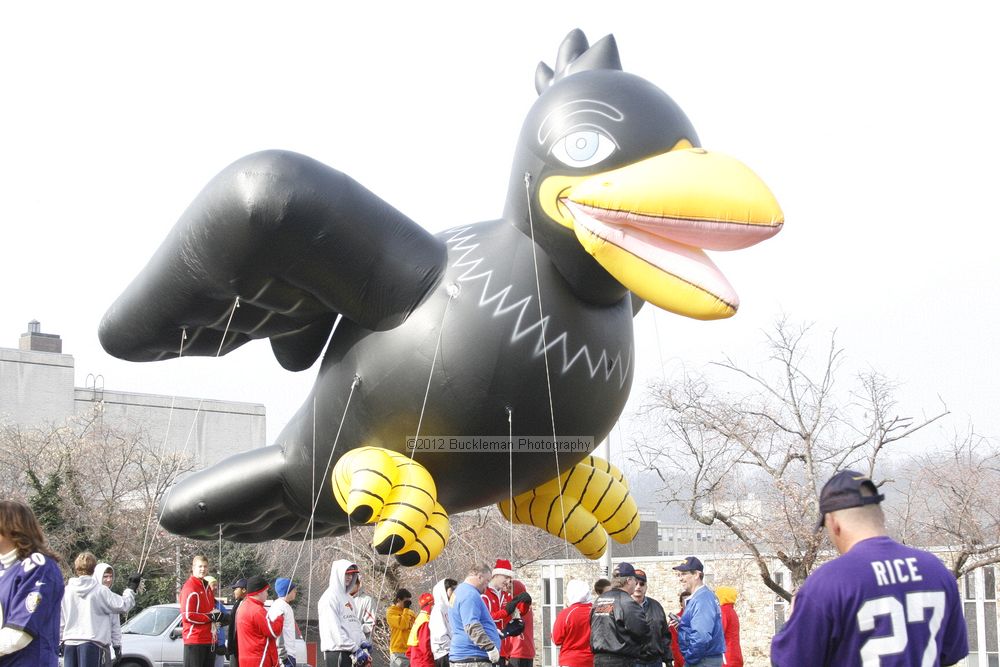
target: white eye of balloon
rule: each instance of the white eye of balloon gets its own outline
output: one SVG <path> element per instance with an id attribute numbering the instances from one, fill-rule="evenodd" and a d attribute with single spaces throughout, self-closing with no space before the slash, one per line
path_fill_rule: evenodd
<path id="1" fill-rule="evenodd" d="M 552 154 L 564 164 L 571 167 L 580 168 L 591 166 L 600 162 L 612 154 L 617 148 L 613 140 L 601 132 L 592 130 L 579 130 L 571 133 L 557 140 L 551 148 Z"/>

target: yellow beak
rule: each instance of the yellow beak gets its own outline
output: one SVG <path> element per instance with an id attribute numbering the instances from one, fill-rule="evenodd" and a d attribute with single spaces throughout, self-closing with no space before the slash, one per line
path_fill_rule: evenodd
<path id="1" fill-rule="evenodd" d="M 738 307 L 737 293 L 702 249 L 731 250 L 745 248 L 775 235 L 783 226 L 784 216 L 771 191 L 749 168 L 731 157 L 697 148 L 671 151 L 615 170 L 595 175 L 562 191 L 562 202 L 571 213 L 576 236 L 588 253 L 623 284 L 641 298 L 668 311 L 699 319 L 717 319 L 732 316 Z"/>

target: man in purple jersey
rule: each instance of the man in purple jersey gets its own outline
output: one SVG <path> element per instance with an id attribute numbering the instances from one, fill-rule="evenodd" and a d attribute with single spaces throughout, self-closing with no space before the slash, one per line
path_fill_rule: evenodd
<path id="1" fill-rule="evenodd" d="M 61 605 L 64 589 L 64 582 L 55 556 L 48 547 L 39 525 L 31 509 L 25 504 L 10 500 L 0 500 L 0 667 L 56 667 Z"/>
<path id="2" fill-rule="evenodd" d="M 829 537 L 841 556 L 827 563 L 810 575 L 796 594 L 790 619 L 772 641 L 771 658 L 773 666 L 895 667 L 953 665 L 968 654 L 967 631 L 956 579 L 936 556 L 897 543 L 886 535 L 885 518 L 879 503 L 884 499 L 868 476 L 847 469 L 834 475 L 821 490 L 819 527 L 825 525 Z"/>

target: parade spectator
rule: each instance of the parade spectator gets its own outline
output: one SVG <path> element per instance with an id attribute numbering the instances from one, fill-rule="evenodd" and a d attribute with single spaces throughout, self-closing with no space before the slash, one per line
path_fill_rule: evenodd
<path id="1" fill-rule="evenodd" d="M 275 593 L 278 597 L 272 604 L 268 612 L 268 618 L 273 621 L 279 617 L 283 618 L 283 628 L 279 637 L 277 646 L 279 661 L 285 667 L 296 667 L 298 660 L 305 660 L 306 656 L 299 656 L 295 653 L 296 639 L 296 624 L 294 611 L 291 605 L 297 597 L 298 590 L 295 583 L 288 578 L 278 578 L 275 582 Z"/>
<path id="2" fill-rule="evenodd" d="M 643 647 L 649 642 L 650 630 L 642 608 L 632 597 L 637 582 L 635 568 L 630 564 L 624 561 L 615 568 L 611 582 L 611 588 L 599 596 L 593 604 L 591 615 L 591 648 L 594 654 L 594 667 L 633 667 L 641 655 Z"/>
<path id="3" fill-rule="evenodd" d="M 211 588 L 213 595 L 216 599 L 215 604 L 215 608 L 220 611 L 220 616 L 219 620 L 213 623 L 213 632 L 214 642 L 212 651 L 215 656 L 214 661 L 214 667 L 224 667 L 226 660 L 226 640 L 228 632 L 228 626 L 232 624 L 232 619 L 236 618 L 230 615 L 224 604 L 218 599 L 219 595 L 218 580 L 214 577 L 209 575 L 204 578 Z"/>
<path id="4" fill-rule="evenodd" d="M 515 579 L 511 585 L 512 598 L 507 604 L 508 610 L 512 610 L 510 614 L 510 620 L 506 629 L 506 636 L 501 642 L 507 644 L 507 652 L 509 664 L 513 667 L 532 667 L 535 655 L 535 647 L 533 639 L 534 622 L 532 608 L 532 600 L 523 582 Z M 515 631 L 514 627 L 518 623 L 521 627 Z M 501 653 L 505 652 L 502 645 Z"/>
<path id="5" fill-rule="evenodd" d="M 823 527 L 840 556 L 815 569 L 793 598 L 794 607 L 784 627 L 772 638 L 771 659 L 775 667 L 807 666 L 814 667 L 866 665 L 953 665 L 968 655 L 968 638 L 961 597 L 955 577 L 937 556 L 901 544 L 888 537 L 881 502 L 885 499 L 871 479 L 862 473 L 844 469 L 829 479 L 820 493 L 818 530 Z"/>
<path id="6" fill-rule="evenodd" d="M 230 662 L 230 667 L 238 667 L 239 662 L 238 655 L 238 640 L 236 619 L 238 609 L 246 593 L 247 580 L 243 577 L 233 582 L 231 586 L 233 590 L 233 604 L 231 612 L 231 621 L 228 627 L 228 634 L 226 642 L 226 654 Z"/>
<path id="7" fill-rule="evenodd" d="M 489 567 L 484 564 L 471 567 L 465 580 L 456 587 L 449 615 L 449 622 L 451 630 L 450 663 L 465 663 L 467 667 L 483 667 L 499 663 L 500 659 L 500 635 L 495 621 L 482 597 L 491 575 Z"/>
<path id="8" fill-rule="evenodd" d="M 192 559 L 191 574 L 182 587 L 179 599 L 182 624 L 184 667 L 214 667 L 215 657 L 212 647 L 215 641 L 212 625 L 222 617 L 216 606 L 215 598 L 210 585 L 204 580 L 209 571 L 209 560 L 203 555 L 197 555 Z"/>
<path id="9" fill-rule="evenodd" d="M 633 599 L 642 607 L 650 628 L 650 640 L 644 647 L 635 667 L 661 667 L 665 664 L 669 667 L 673 664 L 673 656 L 670 649 L 671 639 L 666 613 L 658 601 L 646 595 L 648 587 L 648 579 L 644 570 L 635 569 L 637 583 L 632 595 Z"/>
<path id="10" fill-rule="evenodd" d="M 371 644 L 376 621 L 375 610 L 375 600 L 364 592 L 364 585 L 361 581 L 358 585 L 358 591 L 354 598 L 355 611 L 362 626 L 362 630 L 367 643 Z"/>
<path id="11" fill-rule="evenodd" d="M 679 648 L 677 628 L 677 623 L 670 623 L 670 617 L 667 618 L 671 636 L 671 649 L 674 659 L 674 667 L 684 667 L 684 660 Z M 690 595 L 687 591 L 682 591 L 679 595 L 679 609 L 676 615 L 677 622 L 683 614 L 686 602 Z"/>
<path id="12" fill-rule="evenodd" d="M 604 578 L 600 578 L 595 581 L 593 589 L 593 594 L 594 599 L 595 599 L 605 592 L 611 588 L 611 583 L 609 579 Z"/>
<path id="13" fill-rule="evenodd" d="M 390 667 L 408 667 L 407 648 L 407 640 L 416 617 L 415 612 L 410 608 L 412 604 L 412 595 L 406 588 L 400 588 L 396 593 L 393 604 L 386 609 L 386 621 L 390 631 Z"/>
<path id="14" fill-rule="evenodd" d="M 725 653 L 725 667 L 743 667 L 744 663 L 740 639 L 740 622 L 734 607 L 738 594 L 737 589 L 727 586 L 718 586 L 715 591 L 720 603 L 722 625 L 726 648 Z"/>
<path id="15" fill-rule="evenodd" d="M 273 619 L 269 619 L 264 603 L 267 598 L 269 586 L 267 580 L 259 576 L 252 576 L 247 581 L 247 594 L 240 608 L 237 620 L 239 634 L 241 643 L 239 661 L 240 667 L 276 667 L 280 665 L 277 648 L 278 639 L 283 629 L 284 617 L 280 615 Z"/>
<path id="16" fill-rule="evenodd" d="M 674 567 L 682 586 L 690 595 L 685 607 L 685 611 L 678 621 L 671 620 L 671 624 L 677 624 L 678 644 L 685 664 L 691 667 L 719 667 L 724 663 L 725 643 L 721 622 L 721 610 L 715 593 L 704 584 L 704 566 L 697 557 L 687 557 L 682 563 Z"/>
<path id="17" fill-rule="evenodd" d="M 18 501 L 0 499 L 0 612 L 0 667 L 57 667 L 58 657 L 61 605 L 64 593 L 64 584 L 57 558 L 48 546 L 36 517 L 28 506 Z"/>
<path id="18" fill-rule="evenodd" d="M 560 611 L 554 622 L 551 635 L 553 643 L 559 647 L 558 664 L 562 667 L 593 667 L 594 659 L 590 644 L 590 615 L 592 607 L 590 589 L 587 583 L 578 579 L 571 579 L 567 585 L 566 596 L 567 607 Z"/>
<path id="19" fill-rule="evenodd" d="M 451 630 L 449 618 L 452 597 L 458 584 L 455 579 L 446 578 L 437 582 L 432 591 L 434 602 L 430 615 L 429 626 L 432 650 L 436 667 L 449 667 L 449 656 L 451 640 Z"/>
<path id="20" fill-rule="evenodd" d="M 135 604 L 134 588 L 138 587 L 141 577 L 137 574 L 132 576 L 128 586 L 120 597 L 102 582 L 110 566 L 104 562 L 98 571 L 96 558 L 91 552 L 81 552 L 74 561 L 75 576 L 68 580 L 62 602 L 61 634 L 64 647 L 63 667 L 102 667 L 111 659 L 112 629 L 112 615 L 129 611 Z"/>
<path id="21" fill-rule="evenodd" d="M 434 596 L 430 593 L 424 593 L 418 598 L 419 611 L 409 633 L 407 644 L 407 656 L 410 667 L 434 667 L 435 661 L 431 644 L 430 627 L 430 618 L 434 603 Z"/>
<path id="22" fill-rule="evenodd" d="M 371 645 L 365 638 L 361 622 L 357 614 L 354 596 L 360 591 L 361 583 L 360 573 L 357 565 L 346 560 L 337 560 L 332 563 L 329 585 L 320 598 L 318 604 L 318 619 L 320 642 L 320 649 L 323 653 L 326 667 L 361 667 L 371 662 L 370 653 Z"/>

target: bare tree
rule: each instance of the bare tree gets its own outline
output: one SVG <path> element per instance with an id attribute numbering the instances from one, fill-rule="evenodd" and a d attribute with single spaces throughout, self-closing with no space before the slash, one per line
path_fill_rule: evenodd
<path id="1" fill-rule="evenodd" d="M 913 458 L 897 474 L 903 480 L 897 483 L 897 492 L 904 501 L 889 506 L 899 534 L 907 542 L 924 546 L 949 546 L 952 551 L 952 570 L 957 578 L 983 566 L 1000 562 L 1000 446 L 970 429 L 965 434 L 955 434 L 946 450 L 927 453 Z"/>
<path id="2" fill-rule="evenodd" d="M 833 332 L 819 355 L 811 355 L 809 326 L 797 327 L 782 319 L 767 336 L 768 360 L 758 369 L 748 370 L 729 358 L 710 365 L 711 374 L 689 373 L 678 381 L 655 384 L 643 412 L 656 432 L 635 441 L 631 460 L 660 474 L 666 501 L 680 504 L 693 519 L 705 525 L 723 524 L 754 557 L 764 584 L 787 600 L 792 594 L 773 577 L 770 564 L 775 557 L 791 574 L 791 590 L 799 586 L 814 567 L 825 536 L 815 525 L 818 514 L 818 490 L 835 469 L 854 468 L 874 476 L 885 449 L 948 414 L 945 408 L 933 416 L 916 419 L 897 414 L 893 383 L 874 370 L 859 374 L 846 392 L 839 389 L 843 353 Z"/>

